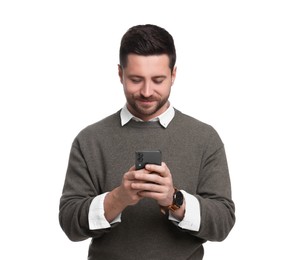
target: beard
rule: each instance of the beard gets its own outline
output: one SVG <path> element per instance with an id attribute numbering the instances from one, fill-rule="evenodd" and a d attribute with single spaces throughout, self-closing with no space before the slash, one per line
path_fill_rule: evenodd
<path id="1" fill-rule="evenodd" d="M 142 96 L 133 96 L 127 98 L 127 102 L 128 104 L 132 109 L 134 113 L 134 115 L 140 118 L 143 117 L 147 117 L 151 116 L 155 114 L 168 102 L 168 97 L 170 96 L 167 96 L 161 99 L 162 98 L 152 97 L 146 98 Z M 146 100 L 147 104 L 144 104 Z"/>

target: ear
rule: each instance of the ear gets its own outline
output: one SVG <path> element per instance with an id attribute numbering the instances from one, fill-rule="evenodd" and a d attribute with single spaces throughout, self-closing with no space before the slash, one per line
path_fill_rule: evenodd
<path id="1" fill-rule="evenodd" d="M 121 83 L 123 83 L 123 70 L 120 64 L 118 64 L 118 73 L 120 80 Z"/>
<path id="2" fill-rule="evenodd" d="M 175 66 L 173 69 L 171 76 L 172 78 L 172 85 L 173 85 L 175 80 L 177 71 L 177 67 Z"/>

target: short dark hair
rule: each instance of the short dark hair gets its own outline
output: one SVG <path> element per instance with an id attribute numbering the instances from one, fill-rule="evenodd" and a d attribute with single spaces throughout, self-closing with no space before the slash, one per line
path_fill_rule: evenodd
<path id="1" fill-rule="evenodd" d="M 173 37 L 164 29 L 158 26 L 150 24 L 144 25 L 138 25 L 130 28 L 123 36 L 121 40 L 120 51 L 119 55 L 120 60 L 120 64 L 123 68 L 127 66 L 127 58 L 128 54 L 134 54 L 146 56 L 155 55 L 167 54 L 169 57 L 169 66 L 172 71 L 174 67 L 176 60 L 176 52 Z"/>

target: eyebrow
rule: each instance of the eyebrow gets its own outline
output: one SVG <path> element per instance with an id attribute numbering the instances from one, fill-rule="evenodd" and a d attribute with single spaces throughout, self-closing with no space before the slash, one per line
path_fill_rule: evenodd
<path id="1" fill-rule="evenodd" d="M 126 76 L 129 78 L 145 78 L 145 77 L 138 75 L 135 74 L 131 74 Z M 153 76 L 152 79 L 165 79 L 168 77 L 165 75 L 160 75 L 156 76 Z"/>
<path id="2" fill-rule="evenodd" d="M 152 77 L 154 79 L 165 79 L 168 77 L 164 75 L 161 75 Z"/>

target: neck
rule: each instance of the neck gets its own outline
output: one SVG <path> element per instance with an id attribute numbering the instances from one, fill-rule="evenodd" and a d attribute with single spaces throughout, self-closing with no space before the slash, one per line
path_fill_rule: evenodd
<path id="1" fill-rule="evenodd" d="M 151 115 L 147 115 L 139 113 L 132 108 L 128 103 L 127 106 L 127 107 L 131 114 L 140 119 L 144 121 L 150 121 L 150 120 L 155 118 L 159 116 L 165 112 L 169 107 L 170 106 L 170 102 L 168 100 L 164 105 Z"/>

